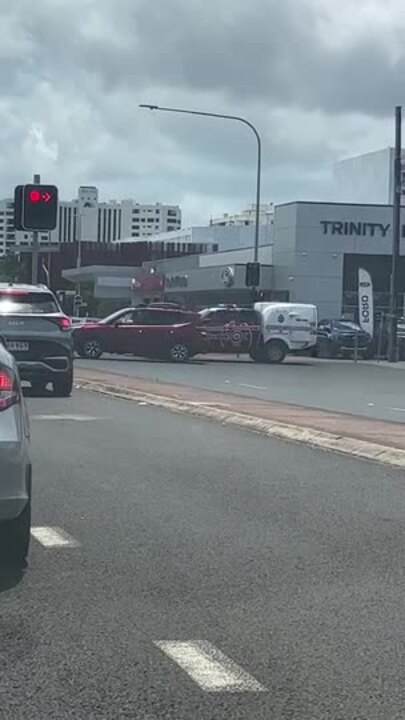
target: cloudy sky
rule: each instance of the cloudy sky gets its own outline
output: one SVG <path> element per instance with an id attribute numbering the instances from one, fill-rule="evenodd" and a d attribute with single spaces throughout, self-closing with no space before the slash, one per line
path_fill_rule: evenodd
<path id="1" fill-rule="evenodd" d="M 393 144 L 392 107 L 405 101 L 405 0 L 216 0 L 16 0 L 0 5 L 0 197 L 9 196 L 15 184 L 29 180 L 33 172 L 41 172 L 44 181 L 58 183 L 62 199 L 74 198 L 78 184 L 96 184 L 103 199 L 133 197 L 140 201 L 180 203 L 185 223 L 206 222 L 212 215 L 241 208 L 254 200 L 255 166 L 255 142 L 248 129 L 240 124 L 138 110 L 139 103 L 146 102 L 242 115 L 255 123 L 263 138 L 263 202 L 299 199 L 327 199 L 331 164 L 338 159 Z"/>

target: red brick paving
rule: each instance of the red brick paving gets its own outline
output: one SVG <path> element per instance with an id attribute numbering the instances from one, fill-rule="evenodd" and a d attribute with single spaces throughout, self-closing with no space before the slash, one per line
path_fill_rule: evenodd
<path id="1" fill-rule="evenodd" d="M 223 409 L 276 422 L 311 428 L 319 431 L 328 432 L 347 437 L 364 440 L 382 445 L 405 450 L 405 429 L 403 424 L 317 409 L 232 394 L 200 389 L 188 386 L 158 382 L 136 377 L 119 375 L 103 371 L 89 370 L 81 368 L 75 372 L 75 380 L 103 382 L 118 388 L 196 403 L 204 403 Z"/>

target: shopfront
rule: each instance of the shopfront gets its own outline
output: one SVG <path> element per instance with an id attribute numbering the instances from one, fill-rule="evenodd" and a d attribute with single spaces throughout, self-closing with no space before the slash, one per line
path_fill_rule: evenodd
<path id="1" fill-rule="evenodd" d="M 146 302 L 161 300 L 183 304 L 192 307 L 202 307 L 213 304 L 222 303 L 228 303 L 249 304 L 252 300 L 252 290 L 245 285 L 246 264 L 234 264 L 206 267 L 180 267 L 176 270 L 176 262 L 173 267 L 162 272 L 158 266 L 143 269 L 143 273 L 139 274 L 133 281 L 133 303 Z M 260 288 L 263 294 L 263 299 L 270 298 L 272 282 L 272 268 L 268 264 L 261 267 L 261 279 Z"/>
<path id="2" fill-rule="evenodd" d="M 274 276 L 274 290 L 286 290 L 290 301 L 316 303 L 320 316 L 329 317 L 340 317 L 342 313 L 356 317 L 358 297 L 358 269 L 363 268 L 369 272 L 373 283 L 374 305 L 377 314 L 387 311 L 389 303 L 392 237 L 392 207 L 384 205 L 358 205 L 327 203 L 297 202 L 279 206 L 275 210 L 275 238 L 273 250 Z M 405 210 L 403 210 L 401 234 L 401 255 L 399 267 L 399 306 L 403 307 L 405 288 Z"/>

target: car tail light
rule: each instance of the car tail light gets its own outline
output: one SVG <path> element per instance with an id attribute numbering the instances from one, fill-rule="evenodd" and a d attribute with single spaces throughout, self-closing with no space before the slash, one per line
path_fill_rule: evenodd
<path id="1" fill-rule="evenodd" d="M 63 332 L 64 331 L 70 330 L 72 326 L 72 322 L 70 318 L 66 316 L 61 316 L 53 319 Z"/>
<path id="2" fill-rule="evenodd" d="M 0 367 L 0 412 L 7 409 L 11 406 L 20 402 L 20 394 L 16 378 L 14 374 L 11 370 Z"/>

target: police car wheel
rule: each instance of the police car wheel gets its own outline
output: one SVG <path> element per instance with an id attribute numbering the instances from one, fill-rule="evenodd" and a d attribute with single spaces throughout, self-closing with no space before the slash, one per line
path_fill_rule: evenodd
<path id="1" fill-rule="evenodd" d="M 273 364 L 278 364 L 283 362 L 287 353 L 287 349 L 284 343 L 280 341 L 275 340 L 267 343 L 265 347 L 266 359 L 268 363 Z"/>
<path id="2" fill-rule="evenodd" d="M 265 352 L 264 347 L 257 347 L 249 352 L 251 359 L 258 363 L 262 363 L 266 362 L 266 356 Z"/>

